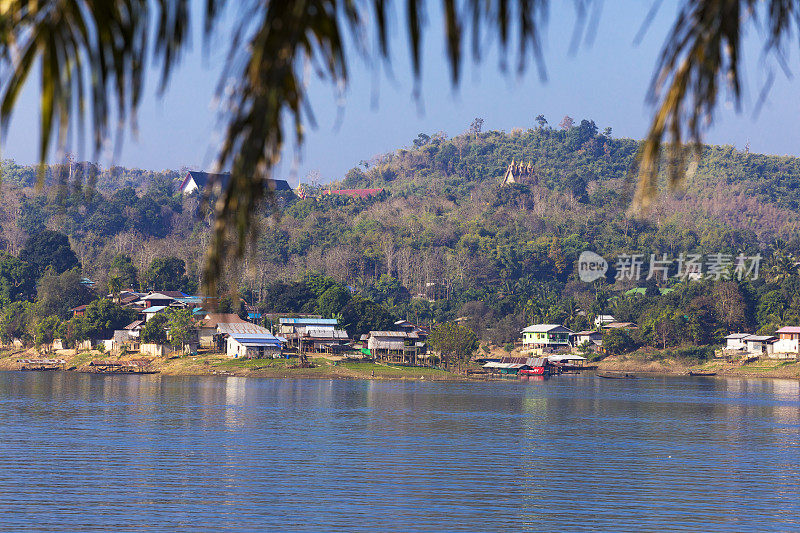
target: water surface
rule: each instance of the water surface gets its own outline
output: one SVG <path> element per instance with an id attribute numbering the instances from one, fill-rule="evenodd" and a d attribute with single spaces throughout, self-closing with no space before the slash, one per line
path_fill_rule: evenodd
<path id="1" fill-rule="evenodd" d="M 68 373 L 0 373 L 0 529 L 20 531 L 164 530 L 371 531 L 784 531 L 800 529 L 800 382 L 778 380 L 673 378 L 606 380 L 590 377 L 560 377 L 544 381 L 457 383 L 255 379 L 228 377 L 102 376 Z"/>

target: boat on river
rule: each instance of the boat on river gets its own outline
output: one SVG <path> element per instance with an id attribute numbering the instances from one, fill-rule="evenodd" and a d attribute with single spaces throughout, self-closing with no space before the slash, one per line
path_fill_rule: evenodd
<path id="1" fill-rule="evenodd" d="M 601 373 L 597 373 L 598 377 L 606 379 L 636 379 L 637 376 L 634 374 L 626 372 L 605 372 Z"/>
<path id="2" fill-rule="evenodd" d="M 711 371 L 689 371 L 689 376 L 699 377 L 708 376 L 715 376 L 717 372 Z"/>

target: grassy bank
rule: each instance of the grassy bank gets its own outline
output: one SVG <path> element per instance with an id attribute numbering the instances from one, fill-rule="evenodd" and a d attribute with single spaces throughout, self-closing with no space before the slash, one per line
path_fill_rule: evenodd
<path id="1" fill-rule="evenodd" d="M 230 359 L 218 354 L 202 354 L 197 356 L 153 359 L 150 368 L 165 375 L 225 375 L 251 377 L 290 378 L 326 378 L 458 381 L 467 379 L 463 375 L 440 369 L 421 367 L 398 367 L 359 361 L 344 361 L 323 357 L 309 357 L 312 368 L 297 368 L 298 358 L 282 359 Z M 0 352 L 0 370 L 19 370 L 18 359 L 45 357 L 62 359 L 66 361 L 65 368 L 77 371 L 89 371 L 89 363 L 94 360 L 123 361 L 139 356 L 117 357 L 109 356 L 96 352 L 80 352 L 76 354 L 71 351 L 61 351 L 57 354 L 39 355 L 32 351 L 22 353 Z"/>

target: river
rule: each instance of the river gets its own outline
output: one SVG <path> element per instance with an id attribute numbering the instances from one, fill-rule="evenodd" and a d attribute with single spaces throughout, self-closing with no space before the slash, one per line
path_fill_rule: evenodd
<path id="1" fill-rule="evenodd" d="M 0 372 L 0 530 L 17 531 L 167 530 L 330 531 L 786 531 L 800 528 L 800 381 L 694 378 L 647 378 L 619 380 L 563 376 L 544 381 L 454 383 L 324 380 L 277 380 L 228 377 L 104 376 L 71 373 Z"/>

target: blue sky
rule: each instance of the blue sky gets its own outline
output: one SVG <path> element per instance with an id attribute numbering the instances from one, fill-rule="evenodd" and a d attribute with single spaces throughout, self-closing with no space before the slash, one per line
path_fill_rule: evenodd
<path id="1" fill-rule="evenodd" d="M 400 36 L 394 40 L 390 75 L 382 66 L 377 73 L 351 53 L 351 79 L 343 104 L 328 84 L 311 79 L 308 93 L 318 124 L 316 129 L 308 129 L 301 153 L 289 145 L 277 173 L 294 185 L 311 172 L 318 173 L 323 181 L 342 178 L 346 170 L 375 155 L 409 145 L 418 133 L 444 132 L 451 136 L 462 133 L 476 116 L 484 118 L 484 129 L 507 130 L 533 127 L 535 117 L 541 113 L 555 126 L 567 114 L 575 119 L 592 118 L 601 130 L 612 126 L 614 136 L 641 138 L 646 132 L 651 111 L 644 100 L 658 53 L 677 9 L 673 2 L 664 2 L 643 40 L 637 46 L 632 43 L 650 8 L 650 2 L 622 0 L 603 3 L 594 42 L 569 53 L 576 13 L 571 2 L 552 2 L 544 43 L 547 78 L 543 83 L 532 63 L 524 74 L 500 72 L 497 47 L 490 47 L 481 64 L 467 63 L 460 85 L 453 89 L 445 59 L 438 2 L 431 2 L 424 52 L 420 97 L 415 99 L 408 50 Z M 164 97 L 156 96 L 157 71 L 151 71 L 149 89 L 138 115 L 139 130 L 137 139 L 128 134 L 113 163 L 146 169 L 210 168 L 221 132 L 212 103 L 226 49 L 224 34 L 212 44 L 210 53 L 204 56 L 198 34 L 193 48 L 174 75 Z M 722 103 L 707 141 L 742 148 L 748 143 L 753 152 L 800 155 L 800 104 L 796 96 L 799 84 L 779 72 L 759 116 L 753 117 L 753 108 L 768 68 L 763 60 L 758 35 L 750 35 L 745 46 L 745 100 L 742 114 L 736 114 L 729 103 Z M 16 112 L 0 155 L 24 163 L 35 163 L 38 151 L 38 89 L 30 81 Z M 106 155 L 100 162 L 107 166 L 113 161 Z M 396 33 L 402 33 L 402 22 L 396 22 Z"/>

